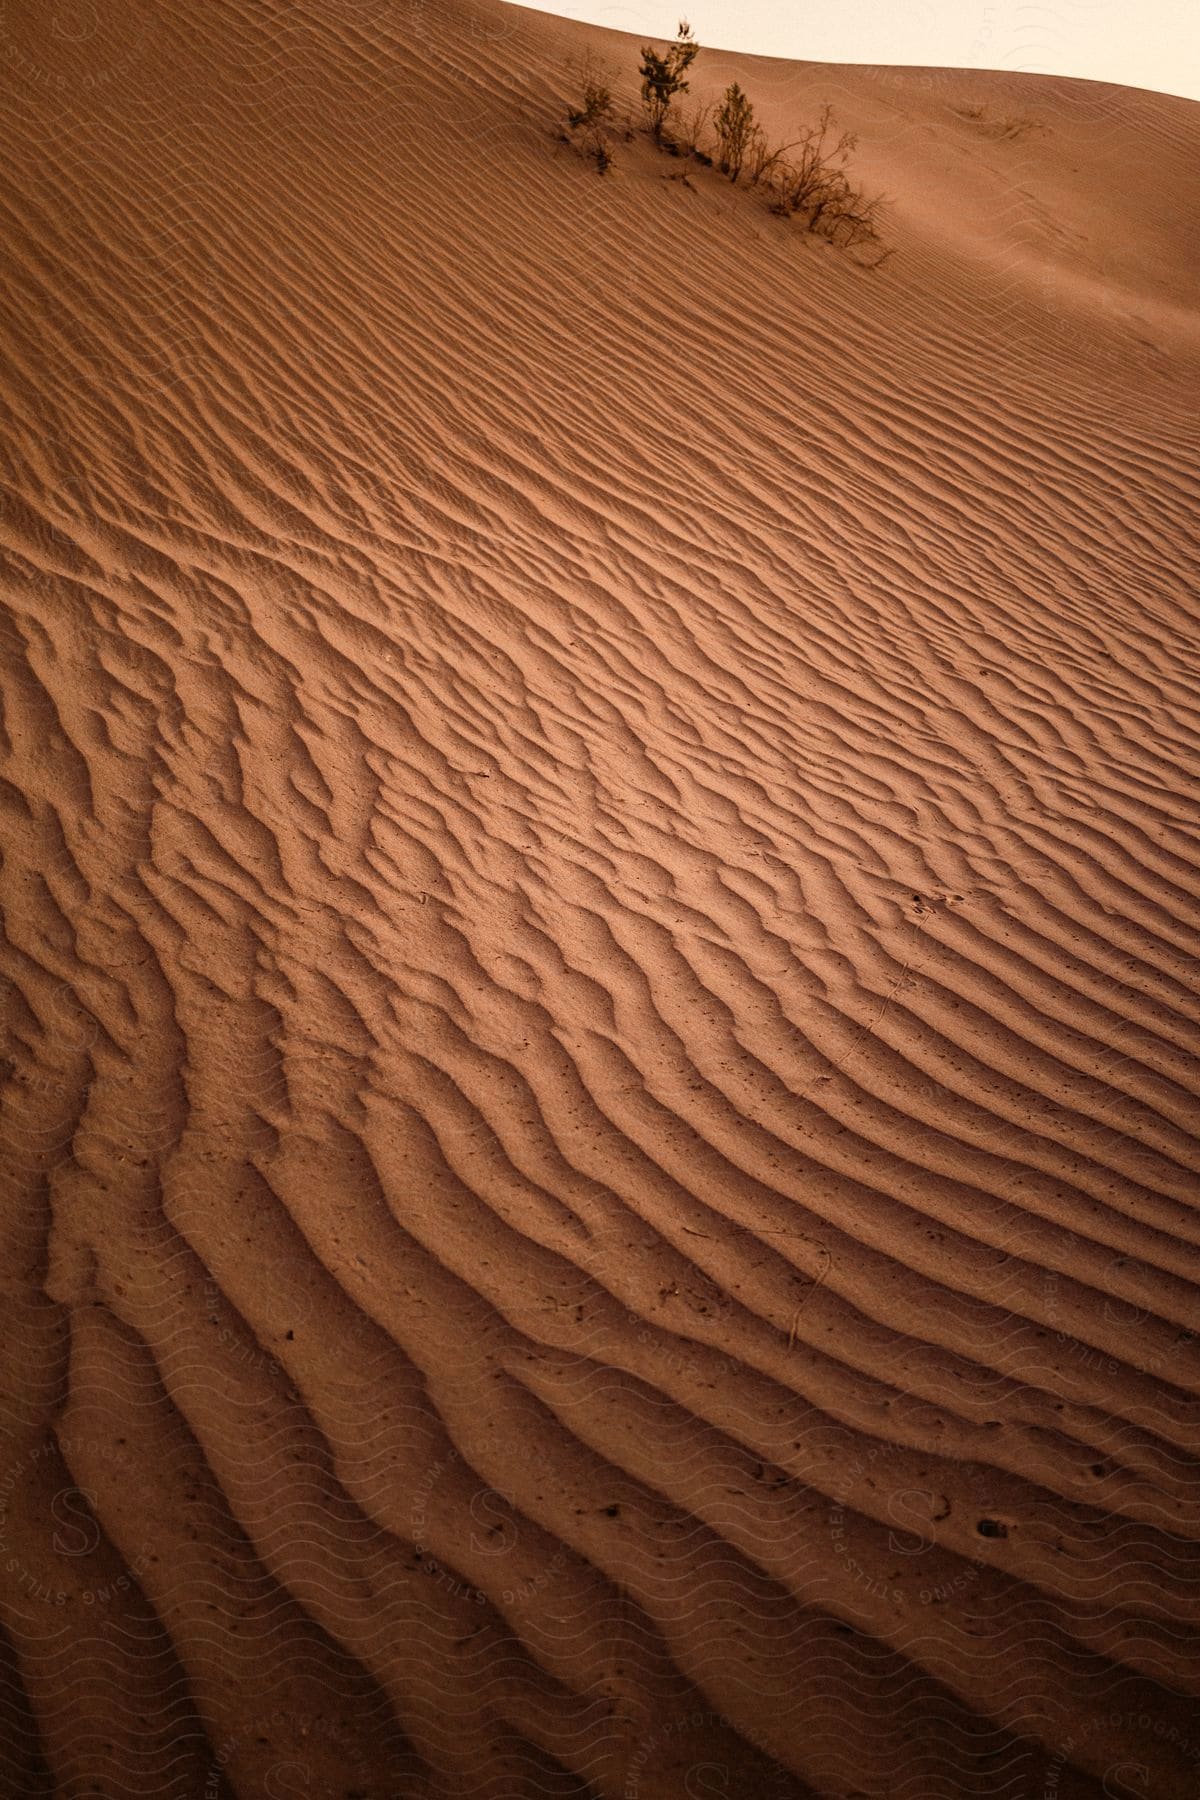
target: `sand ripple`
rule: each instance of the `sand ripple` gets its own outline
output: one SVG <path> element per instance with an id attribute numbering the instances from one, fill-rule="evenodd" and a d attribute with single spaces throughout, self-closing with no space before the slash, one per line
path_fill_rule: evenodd
<path id="1" fill-rule="evenodd" d="M 1200 116 L 1188 102 L 1047 78 L 769 66 L 759 90 L 782 121 L 832 99 L 893 206 L 898 256 L 874 275 L 808 243 L 712 177 L 685 190 L 636 144 L 603 184 L 553 141 L 564 59 L 603 35 L 514 9 L 342 0 L 65 9 L 4 0 L 3 561 L 4 1380 L 0 1405 L 0 1787 L 18 1794 L 643 1800 L 697 1794 L 1028 1800 L 1191 1793 L 1196 1777 L 1200 946 L 1196 542 L 1200 347 L 1186 243 Z M 974 99 L 1037 127 L 992 133 L 957 110 Z"/>

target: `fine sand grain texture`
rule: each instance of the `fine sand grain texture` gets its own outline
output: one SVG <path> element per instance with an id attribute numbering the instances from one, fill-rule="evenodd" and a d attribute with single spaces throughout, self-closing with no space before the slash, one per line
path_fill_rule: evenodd
<path id="1" fill-rule="evenodd" d="M 606 180 L 555 134 L 573 89 L 564 66 L 590 48 L 636 104 L 636 40 L 481 0 L 132 0 L 118 7 L 3 0 L 2 544 L 3 1098 L 0 1793 L 84 1800 L 813 1800 L 1182 1800 L 1199 1795 L 1200 903 L 1200 324 L 1196 309 L 1200 107 L 1118 87 L 983 72 L 835 68 L 702 54 L 693 97 L 739 79 L 781 137 L 832 103 L 869 190 L 888 193 L 891 260 L 870 271 L 703 168 L 624 140 Z"/>

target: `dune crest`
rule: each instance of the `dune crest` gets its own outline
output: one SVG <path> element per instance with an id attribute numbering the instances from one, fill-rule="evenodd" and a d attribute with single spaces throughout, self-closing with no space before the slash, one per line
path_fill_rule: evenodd
<path id="1" fill-rule="evenodd" d="M 1087 83 L 952 70 L 854 70 L 703 53 L 696 93 L 739 79 L 777 135 L 832 102 L 870 188 L 889 193 L 890 262 L 868 272 L 706 172 L 624 141 L 605 180 L 556 139 L 574 60 L 589 46 L 631 94 L 635 40 L 486 1 L 232 0 L 108 9 L 5 0 L 2 544 L 4 1371 L 0 1453 L 0 1788 L 15 1795 L 663 1800 L 686 1794 L 1033 1800 L 1189 1792 L 1197 1779 L 1198 1070 L 1197 341 L 1193 233 L 1200 112 L 1191 102 Z"/>

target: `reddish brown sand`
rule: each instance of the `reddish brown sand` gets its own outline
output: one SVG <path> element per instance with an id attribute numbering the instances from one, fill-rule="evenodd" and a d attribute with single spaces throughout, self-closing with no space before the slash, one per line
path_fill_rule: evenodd
<path id="1" fill-rule="evenodd" d="M 1197 1598 L 1200 681 L 1195 594 L 1200 340 L 1195 298 L 1200 109 L 1185 101 L 1061 79 L 700 59 L 701 98 L 738 76 L 781 133 L 833 102 L 869 184 L 891 194 L 892 261 L 868 272 L 706 171 L 625 143 L 608 181 L 554 139 L 572 57 L 591 44 L 635 98 L 635 41 L 502 7 L 364 0 L 130 0 L 118 7 L 3 0 L 3 773 L 6 1073 L 0 1518 L 2 1793 L 270 1800 L 671 1800 L 677 1796 L 1052 1800 L 1200 1795 Z"/>

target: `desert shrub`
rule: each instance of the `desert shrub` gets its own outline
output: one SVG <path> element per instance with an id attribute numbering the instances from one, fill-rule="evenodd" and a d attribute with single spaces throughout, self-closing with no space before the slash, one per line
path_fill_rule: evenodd
<path id="1" fill-rule="evenodd" d="M 685 76 L 700 49 L 686 20 L 680 20 L 676 41 L 661 54 L 652 46 L 643 46 L 641 67 L 642 83 L 642 102 L 652 134 L 656 142 L 661 143 L 663 127 L 678 94 L 688 91 L 688 83 Z"/>
<path id="2" fill-rule="evenodd" d="M 576 140 L 584 155 L 595 162 L 598 172 L 604 175 L 613 164 L 611 141 L 617 123 L 611 90 L 596 67 L 589 52 L 578 72 L 582 92 L 581 103 L 567 112 L 567 123 L 572 132 L 580 134 Z"/>
<path id="3" fill-rule="evenodd" d="M 734 82 L 726 91 L 713 117 L 713 125 L 717 136 L 719 168 L 736 184 L 756 133 L 761 138 L 761 129 L 755 125 L 753 106 L 738 84 Z"/>
<path id="4" fill-rule="evenodd" d="M 703 137 L 709 123 L 712 109 L 707 103 L 696 102 L 687 113 L 681 115 L 673 128 L 678 149 L 685 155 L 698 157 L 702 161 L 711 161 L 703 147 Z"/>
<path id="5" fill-rule="evenodd" d="M 852 133 L 844 133 L 831 142 L 832 112 L 828 103 L 822 110 L 816 125 L 807 128 L 791 149 L 799 149 L 799 156 L 776 160 L 765 177 L 771 209 L 782 216 L 800 216 L 807 230 L 844 248 L 868 248 L 883 253 L 878 226 L 884 202 L 881 197 L 869 198 L 851 181 L 846 164 L 857 140 Z"/>
<path id="6" fill-rule="evenodd" d="M 574 129 L 613 120 L 614 112 L 611 90 L 602 79 L 589 52 L 578 71 L 582 92 L 582 102 L 579 107 L 569 110 L 567 116 L 568 124 Z"/>
<path id="7" fill-rule="evenodd" d="M 884 247 L 879 229 L 885 202 L 882 196 L 866 197 L 861 191 L 847 185 L 846 191 L 833 194 L 810 222 L 809 229 L 839 247 L 846 249 L 864 249 L 871 253 L 871 266 L 877 266 L 893 254 L 893 249 Z"/>
<path id="8" fill-rule="evenodd" d="M 816 122 L 790 143 L 771 146 L 754 113 L 753 105 L 737 83 L 729 85 L 716 108 L 698 102 L 683 116 L 674 113 L 677 96 L 688 91 L 687 72 L 699 51 L 688 22 L 681 20 L 676 41 L 661 54 L 649 45 L 642 49 L 642 106 L 656 143 L 676 156 L 691 157 L 710 167 L 714 159 L 701 144 L 710 121 L 716 135 L 715 153 L 721 170 L 734 184 L 745 174 L 750 187 L 759 186 L 773 212 L 785 217 L 799 217 L 806 230 L 840 247 L 868 252 L 861 260 L 876 268 L 894 252 L 883 245 L 879 227 L 885 200 L 868 196 L 851 179 L 847 165 L 857 140 L 851 132 L 835 134 L 831 106 L 824 105 Z M 581 101 L 566 112 L 571 135 L 560 129 L 559 140 L 575 144 L 603 176 L 612 165 L 614 136 L 633 137 L 634 116 L 625 106 L 619 118 L 609 83 L 588 56 L 577 70 Z M 685 173 L 669 177 L 691 186 Z M 1028 122 L 1004 120 L 1005 129 Z M 672 135 L 665 135 L 667 119 L 672 121 Z"/>
<path id="9" fill-rule="evenodd" d="M 744 164 L 751 187 L 763 181 L 769 185 L 770 179 L 792 144 L 770 147 L 765 134 L 760 126 L 755 125 L 752 130 L 746 148 Z"/>
<path id="10" fill-rule="evenodd" d="M 844 132 L 834 145 L 829 142 L 832 119 L 831 107 L 826 103 L 816 125 L 807 128 L 790 148 L 800 155 L 776 162 L 767 179 L 772 209 L 781 214 L 811 214 L 830 200 L 841 184 L 849 185 L 844 166 L 856 142 L 852 134 Z"/>

